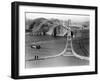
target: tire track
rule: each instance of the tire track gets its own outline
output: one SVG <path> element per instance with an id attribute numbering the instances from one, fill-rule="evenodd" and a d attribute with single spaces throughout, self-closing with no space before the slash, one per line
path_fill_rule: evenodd
<path id="1" fill-rule="evenodd" d="M 89 55 L 88 54 L 88 53 L 87 49 L 84 47 L 83 43 L 84 44 L 82 39 L 79 39 L 79 44 L 81 49 L 85 56 Z"/>

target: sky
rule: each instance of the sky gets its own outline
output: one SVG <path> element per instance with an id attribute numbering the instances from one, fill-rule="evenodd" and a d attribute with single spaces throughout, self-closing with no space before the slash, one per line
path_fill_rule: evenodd
<path id="1" fill-rule="evenodd" d="M 78 14 L 80 15 L 76 14 L 58 14 L 44 13 L 29 13 L 27 12 L 25 16 L 26 16 L 26 19 L 30 19 L 43 18 L 51 19 L 52 18 L 58 19 L 65 20 L 71 19 L 72 22 L 84 22 L 89 21 L 89 17 L 90 19 L 89 15 L 80 14 L 82 15 Z"/>

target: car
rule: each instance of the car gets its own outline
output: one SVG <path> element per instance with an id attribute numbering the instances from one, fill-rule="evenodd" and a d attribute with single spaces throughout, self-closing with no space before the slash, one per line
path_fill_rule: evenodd
<path id="1" fill-rule="evenodd" d="M 39 49 L 41 48 L 41 46 L 37 44 L 34 44 L 30 46 L 32 47 L 30 48 Z"/>

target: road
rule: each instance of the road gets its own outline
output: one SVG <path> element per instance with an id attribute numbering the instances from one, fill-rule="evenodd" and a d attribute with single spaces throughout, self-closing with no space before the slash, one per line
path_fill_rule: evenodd
<path id="1" fill-rule="evenodd" d="M 61 56 L 54 58 L 46 59 L 42 60 L 30 61 L 32 60 L 28 61 L 26 60 L 31 59 L 33 59 L 35 55 L 38 55 L 40 57 L 49 56 L 56 55 L 62 52 L 64 49 L 66 45 L 67 39 L 64 37 L 57 37 L 55 38 L 51 36 L 30 36 L 26 35 L 26 36 L 25 40 L 26 38 L 25 44 L 26 42 L 25 47 L 25 52 L 26 68 L 41 67 L 50 67 L 54 66 L 52 67 L 57 66 L 73 66 L 84 65 L 88 65 L 89 63 L 89 61 L 83 60 L 80 59 L 72 55 L 74 54 L 70 53 L 65 52 L 67 53 L 65 54 L 69 56 Z M 39 43 L 41 47 L 41 49 L 34 49 L 30 47 L 32 43 L 33 43 L 35 42 L 39 42 Z"/>

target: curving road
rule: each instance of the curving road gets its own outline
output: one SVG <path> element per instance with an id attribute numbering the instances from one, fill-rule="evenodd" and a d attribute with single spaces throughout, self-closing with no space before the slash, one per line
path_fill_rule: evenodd
<path id="1" fill-rule="evenodd" d="M 27 34 L 25 43 L 25 57 L 26 63 L 25 67 L 28 68 L 39 67 L 43 67 L 58 66 L 71 66 L 84 65 L 88 65 L 89 63 L 88 55 L 89 55 L 87 52 L 86 55 L 88 56 L 82 55 L 86 53 L 84 52 L 86 49 L 87 51 L 86 45 L 85 47 L 84 43 L 87 43 L 82 40 L 78 40 L 80 41 L 75 40 L 75 39 L 71 41 L 72 40 L 68 38 L 70 38 L 69 36 L 67 39 L 64 37 L 55 37 L 57 38 L 50 36 L 28 36 Z M 34 42 L 40 44 L 41 48 L 42 49 L 34 49 L 30 48 L 30 44 L 31 46 L 33 42 L 34 44 Z M 34 58 L 35 55 L 39 56 L 37 60 L 36 61 L 35 63 Z M 81 52 L 79 52 L 79 50 L 80 48 Z M 77 51 L 78 49 L 78 53 Z"/>

